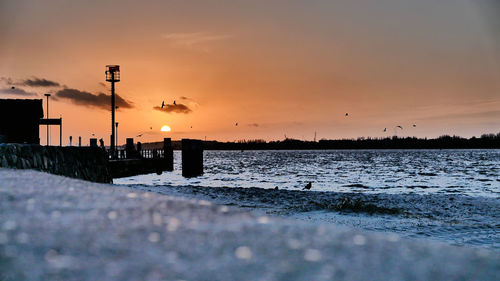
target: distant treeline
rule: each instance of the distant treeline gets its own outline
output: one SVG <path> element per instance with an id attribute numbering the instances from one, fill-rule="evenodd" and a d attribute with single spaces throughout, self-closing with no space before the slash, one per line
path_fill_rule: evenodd
<path id="1" fill-rule="evenodd" d="M 287 138 L 283 140 L 266 142 L 265 140 L 244 140 L 232 142 L 204 141 L 204 150 L 295 150 L 318 149 L 500 149 L 500 133 L 496 134 L 483 134 L 480 138 L 474 137 L 468 139 L 457 136 L 444 135 L 433 139 L 409 137 L 404 138 L 395 136 L 390 138 L 366 138 L 331 140 L 322 139 L 317 142 L 300 140 Z M 161 148 L 163 143 L 154 143 L 144 144 L 143 148 Z M 180 141 L 173 141 L 174 149 L 181 149 L 181 145 Z"/>

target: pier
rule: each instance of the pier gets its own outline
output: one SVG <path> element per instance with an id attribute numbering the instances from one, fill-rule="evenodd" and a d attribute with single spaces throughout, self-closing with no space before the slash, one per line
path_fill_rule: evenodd
<path id="1" fill-rule="evenodd" d="M 113 178 L 127 177 L 142 174 L 155 173 L 160 174 L 165 171 L 173 171 L 173 150 L 170 138 L 165 138 L 163 144 L 163 148 L 159 149 L 142 149 L 142 145 L 139 141 L 135 146 L 132 138 L 127 138 L 127 142 L 124 148 L 117 148 L 114 150 L 108 150 L 108 156 L 110 171 Z"/>
<path id="2" fill-rule="evenodd" d="M 170 138 L 164 138 L 163 143 L 163 147 L 159 149 L 142 149 L 142 144 L 139 142 L 135 145 L 132 138 L 128 138 L 124 148 L 118 148 L 108 151 L 108 158 L 110 170 L 112 178 L 128 177 L 143 174 L 154 173 L 161 174 L 166 171 L 173 171 L 174 167 L 173 150 L 172 142 Z M 203 149 L 202 140 L 182 139 L 182 175 L 185 177 L 195 177 L 203 174 Z"/>

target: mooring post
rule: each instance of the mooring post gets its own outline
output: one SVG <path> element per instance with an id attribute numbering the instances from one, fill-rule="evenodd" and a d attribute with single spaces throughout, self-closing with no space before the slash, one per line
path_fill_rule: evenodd
<path id="1" fill-rule="evenodd" d="M 98 147 L 97 142 L 97 138 L 90 138 L 90 147 Z"/>
<path id="2" fill-rule="evenodd" d="M 142 148 L 142 144 L 143 143 L 139 142 L 137 144 L 137 149 L 138 157 L 141 158 L 143 157 L 141 157 L 142 153 L 141 152 Z"/>
<path id="3" fill-rule="evenodd" d="M 182 175 L 185 177 L 195 177 L 203 174 L 203 149 L 201 140 L 182 139 Z"/>
<path id="4" fill-rule="evenodd" d="M 135 150 L 134 146 L 134 142 L 133 138 L 126 138 L 126 145 L 125 149 L 126 153 L 126 158 L 129 159 L 134 157 Z"/>
<path id="5" fill-rule="evenodd" d="M 164 167 L 165 171 L 173 171 L 173 162 L 174 164 L 173 155 L 173 149 L 172 145 L 171 138 L 164 138 L 163 148 L 164 152 Z"/>

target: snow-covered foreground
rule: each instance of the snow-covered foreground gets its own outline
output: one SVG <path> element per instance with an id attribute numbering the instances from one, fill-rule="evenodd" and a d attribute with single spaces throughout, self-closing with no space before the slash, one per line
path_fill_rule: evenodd
<path id="1" fill-rule="evenodd" d="M 266 216 L 204 201 L 185 199 L 110 185 L 96 184 L 33 171 L 0 169 L 0 280 L 280 280 L 492 280 L 500 275 L 500 256 L 497 252 L 477 248 L 457 247 L 426 241 L 410 241 L 393 234 L 386 235 L 360 231 L 331 224 L 305 222 Z"/>

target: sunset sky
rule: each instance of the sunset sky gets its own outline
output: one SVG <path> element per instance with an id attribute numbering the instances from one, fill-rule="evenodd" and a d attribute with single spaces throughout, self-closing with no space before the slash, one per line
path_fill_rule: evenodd
<path id="1" fill-rule="evenodd" d="M 121 81 L 117 85 L 120 109 L 117 114 L 120 144 L 129 136 L 141 141 L 158 141 L 164 137 L 226 140 L 255 139 L 277 140 L 285 137 L 312 140 L 316 131 L 318 138 L 341 138 L 399 136 L 434 137 L 445 134 L 469 136 L 500 132 L 500 2 L 495 0 L 318 0 L 258 1 L 254 0 L 194 1 L 18 0 L 0 0 L 0 98 L 42 98 L 44 93 L 51 93 L 50 117 L 63 117 L 64 145 L 71 134 L 75 140 L 81 135 L 86 145 L 92 133 L 110 143 L 109 83 L 105 81 L 105 65 L 118 64 L 121 68 Z M 52 144 L 58 137 L 58 129 L 53 128 Z M 171 126 L 171 132 L 160 132 L 163 125 Z M 45 144 L 45 129 L 41 128 L 41 141 Z M 167 105 L 158 111 L 163 100 Z M 397 125 L 404 127 L 395 131 Z"/>

